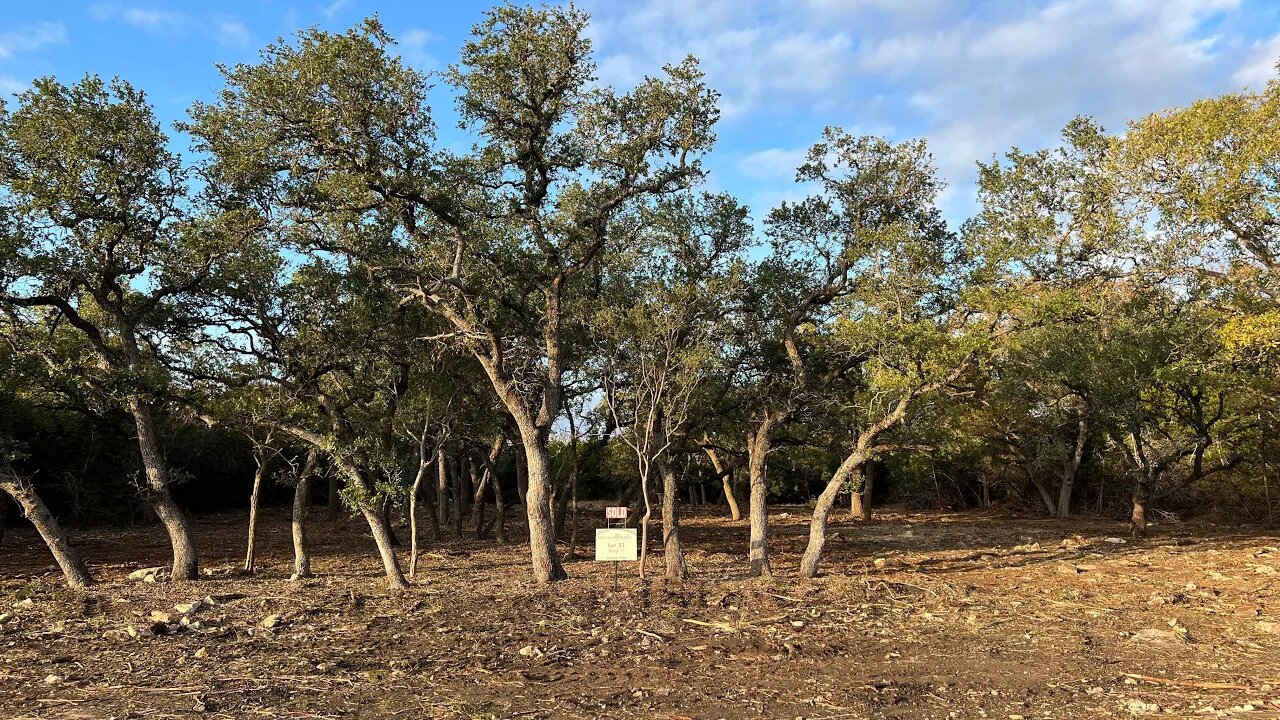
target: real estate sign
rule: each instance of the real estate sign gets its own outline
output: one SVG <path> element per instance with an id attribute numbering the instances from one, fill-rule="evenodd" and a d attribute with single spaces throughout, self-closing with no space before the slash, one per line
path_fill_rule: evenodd
<path id="1" fill-rule="evenodd" d="M 600 528 L 596 530 L 595 561 L 638 561 L 638 547 L 637 528 Z"/>

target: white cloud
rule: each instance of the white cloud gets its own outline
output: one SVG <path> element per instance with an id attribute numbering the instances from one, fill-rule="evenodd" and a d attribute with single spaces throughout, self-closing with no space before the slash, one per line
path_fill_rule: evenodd
<path id="1" fill-rule="evenodd" d="M 19 53 L 35 50 L 47 45 L 63 43 L 66 39 L 66 32 L 64 26 L 58 23 L 42 22 L 34 25 L 25 26 L 0 33 L 0 59 L 8 59 Z"/>
<path id="2" fill-rule="evenodd" d="M 724 117 L 736 117 L 763 107 L 777 108 L 831 103 L 841 92 L 843 77 L 851 63 L 854 43 L 850 34 L 783 21 L 798 14 L 790 11 L 776 17 L 760 6 L 729 0 L 706 0 L 695 4 L 678 0 L 650 0 L 640 2 L 587 8 L 594 14 L 589 32 L 598 50 L 598 75 L 603 83 L 627 89 L 668 63 L 678 63 L 689 53 L 698 57 L 712 87 L 722 93 L 721 110 Z"/>
<path id="3" fill-rule="evenodd" d="M 1256 43 L 1253 50 L 1245 61 L 1236 71 L 1232 77 L 1239 85 L 1244 86 L 1257 90 L 1262 89 L 1268 81 L 1280 74 L 1277 70 L 1277 63 L 1280 59 L 1280 34 L 1268 40 Z"/>
<path id="4" fill-rule="evenodd" d="M 1092 114 L 1113 130 L 1121 129 L 1125 120 L 1228 88 L 1221 87 L 1224 48 L 1218 38 L 1202 29 L 1238 4 L 1235 0 L 1059 0 L 1036 10 L 995 17 L 972 17 L 945 27 L 926 27 L 882 38 L 870 38 L 862 44 L 859 67 L 866 75 L 890 77 L 902 89 L 899 108 L 917 115 L 942 174 L 955 186 L 947 198 L 959 210 L 972 198 L 973 161 L 997 155 L 1014 145 L 1037 147 L 1057 142 L 1056 131 L 1076 114 Z"/>
<path id="5" fill-rule="evenodd" d="M 411 29 L 399 35 L 398 44 L 403 50 L 402 55 L 408 63 L 421 70 L 431 70 L 442 66 L 437 58 L 427 50 L 428 46 L 440 40 L 439 36 L 426 30 L 420 29 Z"/>
<path id="6" fill-rule="evenodd" d="M 217 36 L 220 43 L 227 46 L 236 47 L 247 47 L 250 43 L 250 33 L 244 23 L 237 19 L 225 19 L 217 22 Z"/>
<path id="7" fill-rule="evenodd" d="M 327 19 L 332 20 L 344 9 L 350 4 L 350 0 L 334 0 L 321 8 L 321 12 Z"/>
<path id="8" fill-rule="evenodd" d="M 1004 154 L 1010 147 L 1037 148 L 1059 143 L 1059 129 L 1078 113 L 1092 115 L 1112 131 L 1122 131 L 1126 120 L 1249 84 L 1258 87 L 1277 74 L 1273 66 L 1280 53 L 1280 36 L 1255 43 L 1259 11 L 1242 7 L 1242 0 L 1047 0 L 1037 3 L 1002 0 L 968 3 L 951 0 L 744 0 L 636 0 L 624 4 L 587 0 L 601 81 L 623 88 L 690 53 L 700 58 L 709 85 L 722 93 L 721 112 L 739 155 L 731 170 L 750 184 L 789 182 L 804 139 L 797 132 L 830 124 L 883 134 L 898 142 L 917 135 L 927 139 L 940 173 L 950 186 L 943 199 L 949 214 L 958 218 L 972 209 L 976 161 Z M 783 140 L 765 134 L 781 125 L 786 136 Z"/>
<path id="9" fill-rule="evenodd" d="M 121 22 L 146 31 L 156 33 L 170 33 L 180 29 L 186 24 L 186 18 L 182 14 L 148 6 L 132 5 L 117 3 L 95 3 L 89 7 L 90 15 L 100 21 L 114 21 Z"/>
<path id="10" fill-rule="evenodd" d="M 806 159 L 808 150 L 807 146 L 797 148 L 771 148 L 746 155 L 739 160 L 737 167 L 740 174 L 748 178 L 757 179 L 790 180 L 794 178 L 796 170 Z"/>
<path id="11" fill-rule="evenodd" d="M 19 80 L 13 76 L 0 74 L 0 99 L 7 99 L 11 96 L 22 92 L 29 88 L 31 84 Z"/>

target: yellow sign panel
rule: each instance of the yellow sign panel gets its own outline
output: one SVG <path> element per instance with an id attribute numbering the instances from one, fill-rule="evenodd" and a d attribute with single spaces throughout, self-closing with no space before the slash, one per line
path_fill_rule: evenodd
<path id="1" fill-rule="evenodd" d="M 638 561 L 638 549 L 637 528 L 608 528 L 606 529 L 596 529 L 595 556 L 595 561 Z"/>

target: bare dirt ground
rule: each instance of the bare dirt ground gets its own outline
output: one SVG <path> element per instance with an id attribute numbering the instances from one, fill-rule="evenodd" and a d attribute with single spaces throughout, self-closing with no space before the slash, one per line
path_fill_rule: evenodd
<path id="1" fill-rule="evenodd" d="M 395 596 L 387 594 L 370 540 L 357 520 L 314 522 L 316 580 L 292 583 L 287 517 L 275 510 L 260 523 L 260 570 L 254 578 L 238 574 L 245 531 L 240 515 L 200 518 L 196 527 L 209 577 L 188 586 L 127 580 L 128 572 L 166 560 L 164 532 L 158 527 L 77 533 L 76 540 L 103 584 L 81 594 L 65 590 L 30 529 L 10 530 L 0 553 L 0 717 L 81 718 L 375 718 L 599 718 L 736 719 L 1217 717 L 1280 718 L 1280 545 L 1275 532 L 1204 525 L 1160 525 L 1148 540 L 1122 539 L 1123 525 L 1104 521 L 1052 521 L 990 514 L 882 513 L 870 523 L 838 522 L 820 580 L 801 581 L 794 572 L 808 523 L 804 507 L 778 507 L 773 512 L 774 580 L 745 578 L 745 525 L 724 519 L 720 507 L 702 507 L 684 521 L 692 578 L 686 583 L 640 582 L 626 565 L 619 592 L 612 591 L 611 566 L 584 560 L 568 563 L 571 580 L 542 588 L 527 580 L 525 547 L 464 540 L 429 546 L 415 589 Z M 580 534 L 589 544 L 599 510 L 585 511 Z"/>

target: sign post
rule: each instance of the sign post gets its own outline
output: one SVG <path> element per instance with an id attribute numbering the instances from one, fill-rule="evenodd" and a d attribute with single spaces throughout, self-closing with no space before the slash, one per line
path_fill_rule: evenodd
<path id="1" fill-rule="evenodd" d="M 624 527 L 628 513 L 628 507 L 605 507 L 606 527 L 596 529 L 595 561 L 613 561 L 614 591 L 618 591 L 618 566 L 621 561 L 634 561 L 638 559 L 637 529 Z"/>

